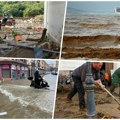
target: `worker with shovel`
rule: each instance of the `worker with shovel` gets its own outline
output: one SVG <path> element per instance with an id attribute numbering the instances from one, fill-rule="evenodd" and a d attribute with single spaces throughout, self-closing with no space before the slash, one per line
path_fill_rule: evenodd
<path id="1" fill-rule="evenodd" d="M 111 85 L 110 91 L 112 93 L 115 91 L 115 88 L 119 85 L 120 85 L 120 68 L 118 68 L 117 70 L 115 70 L 115 72 L 113 73 L 113 75 L 112 75 L 112 85 Z M 120 95 L 120 90 L 119 90 L 119 95 Z M 120 88 L 119 89 L 120 89 Z"/>
<path id="2" fill-rule="evenodd" d="M 79 105 L 80 109 L 84 109 L 85 108 L 85 104 L 84 95 L 85 95 L 83 83 L 86 79 L 87 69 L 87 63 L 84 63 L 84 64 L 77 68 L 73 71 L 72 76 L 74 82 L 74 86 L 69 93 L 67 97 L 67 100 L 70 101 L 71 101 L 73 96 L 78 92 L 79 100 Z M 104 85 L 102 85 L 102 83 L 100 79 L 100 68 L 102 67 L 103 63 L 101 62 L 91 62 L 92 75 L 94 79 L 94 84 L 100 86 L 100 87 L 104 87 Z"/>

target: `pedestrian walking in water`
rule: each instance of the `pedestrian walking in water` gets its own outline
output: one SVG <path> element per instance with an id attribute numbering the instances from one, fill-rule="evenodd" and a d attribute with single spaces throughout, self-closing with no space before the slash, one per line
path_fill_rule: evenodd
<path id="1" fill-rule="evenodd" d="M 35 86 L 33 87 L 37 88 L 40 88 L 40 74 L 38 70 L 36 70 L 34 74 L 35 80 Z"/>

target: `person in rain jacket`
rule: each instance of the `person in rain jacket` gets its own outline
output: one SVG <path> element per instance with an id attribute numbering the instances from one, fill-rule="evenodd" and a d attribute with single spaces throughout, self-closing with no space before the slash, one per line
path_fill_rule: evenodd
<path id="1" fill-rule="evenodd" d="M 40 74 L 38 70 L 36 70 L 34 74 L 35 80 L 35 86 L 33 87 L 37 88 L 40 88 Z"/>

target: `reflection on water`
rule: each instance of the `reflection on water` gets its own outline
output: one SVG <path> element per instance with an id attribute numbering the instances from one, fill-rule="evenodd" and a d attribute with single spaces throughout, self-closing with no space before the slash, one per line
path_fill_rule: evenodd
<path id="1" fill-rule="evenodd" d="M 65 24 L 65 29 L 64 34 L 68 36 L 74 36 L 72 35 L 81 36 L 98 35 L 107 35 L 105 34 L 110 35 L 119 35 L 120 31 L 119 33 L 120 25 L 120 14 L 102 14 L 104 15 L 100 14 L 99 15 L 95 14 L 81 14 L 75 15 L 71 14 L 73 15 L 67 15 L 66 21 Z"/>
<path id="2" fill-rule="evenodd" d="M 5 116 L 2 117 L 5 118 L 52 118 L 52 116 L 54 101 L 55 92 L 56 80 L 57 76 L 50 75 L 46 75 L 45 78 L 46 81 L 50 84 L 50 88 L 46 89 L 35 89 L 31 87 L 29 87 L 30 83 L 30 81 L 28 80 L 17 80 L 6 82 L 5 82 L 1 85 L 0 86 L 0 112 L 5 112 L 5 110 L 8 114 Z"/>

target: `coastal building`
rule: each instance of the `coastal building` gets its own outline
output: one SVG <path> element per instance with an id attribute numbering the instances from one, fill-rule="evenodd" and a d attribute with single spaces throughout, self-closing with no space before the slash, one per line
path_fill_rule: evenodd
<path id="1" fill-rule="evenodd" d="M 48 65 L 46 61 L 42 60 L 28 60 L 27 63 L 30 69 L 29 70 L 30 76 L 34 76 L 34 72 L 37 70 L 39 70 L 40 74 L 43 74 L 47 72 L 45 71 L 50 71 L 51 70 L 51 66 Z"/>
<path id="2" fill-rule="evenodd" d="M 50 71 L 50 67 L 51 68 L 47 63 L 46 61 L 42 60 L 37 60 L 36 63 L 36 68 L 37 66 L 38 70 L 43 71 Z"/>

